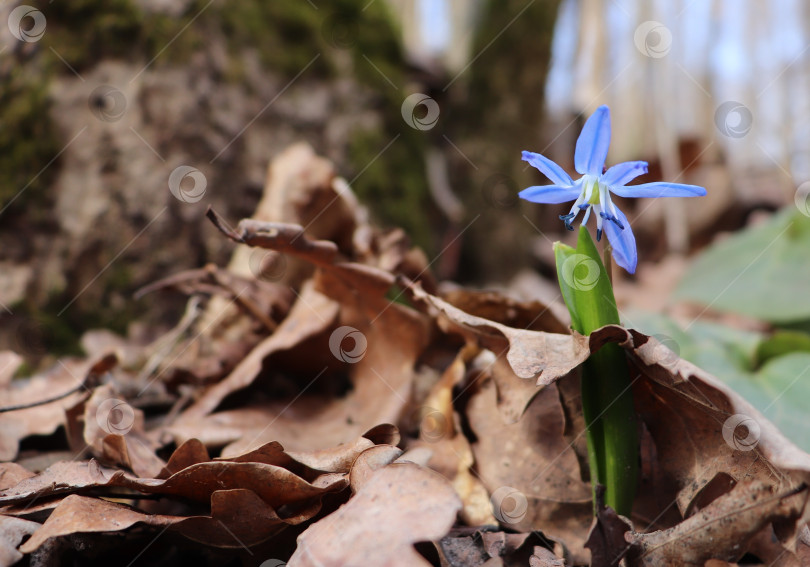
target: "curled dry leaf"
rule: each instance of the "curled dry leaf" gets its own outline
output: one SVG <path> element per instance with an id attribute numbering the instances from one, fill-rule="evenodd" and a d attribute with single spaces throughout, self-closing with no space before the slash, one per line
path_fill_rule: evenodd
<path id="1" fill-rule="evenodd" d="M 393 276 L 378 269 L 358 264 L 344 263 L 316 275 L 315 283 L 322 294 L 306 286 L 291 312 L 275 333 L 258 346 L 224 381 L 214 386 L 169 428 L 179 442 L 203 432 L 202 442 L 233 442 L 222 451 L 227 456 L 244 452 L 273 440 L 278 440 L 293 450 L 309 450 L 337 445 L 380 423 L 394 423 L 399 421 L 410 402 L 416 365 L 430 338 L 430 319 L 415 311 L 390 302 L 384 297 L 393 282 Z M 323 370 L 333 365 L 344 368 L 353 387 L 343 399 L 328 399 L 306 395 L 306 390 L 318 377 L 317 371 L 303 386 L 303 390 L 291 400 L 281 400 L 246 409 L 209 415 L 226 395 L 249 385 L 261 371 L 263 359 L 281 348 L 290 349 L 307 337 L 332 330 L 325 338 L 332 355 Z M 365 348 L 355 357 L 343 349 L 340 339 L 349 333 Z M 345 275 L 349 273 L 359 288 L 345 283 Z M 305 415 L 308 427 L 298 427 Z"/>
<path id="2" fill-rule="evenodd" d="M 632 524 L 625 518 L 616 513 L 614 509 L 604 506 L 604 486 L 598 485 L 596 489 L 597 514 L 592 523 L 592 527 L 587 540 L 585 546 L 591 550 L 591 567 L 618 567 L 629 546 L 624 534 L 632 530 Z"/>
<path id="3" fill-rule="evenodd" d="M 99 532 L 113 532 L 128 528 L 138 522 L 149 523 L 153 525 L 165 525 L 173 520 L 168 518 L 143 514 L 124 506 L 103 500 L 75 495 L 69 495 L 58 505 L 45 523 L 19 549 L 24 553 L 30 553 L 36 550 L 50 538 L 76 533 Z"/>
<path id="4" fill-rule="evenodd" d="M 422 449 L 429 452 L 429 459 L 424 463 L 443 475 L 451 481 L 455 490 L 462 500 L 463 508 L 460 514 L 461 520 L 470 525 L 491 525 L 497 523 L 492 514 L 488 493 L 473 469 L 475 463 L 470 443 L 462 431 L 460 420 L 453 403 L 454 387 L 463 386 L 468 373 L 467 364 L 476 362 L 480 349 L 468 344 L 457 355 L 453 361 L 445 370 L 440 380 L 434 384 L 425 400 L 413 413 L 419 428 L 419 439 L 408 446 L 417 448 L 410 451 Z"/>
<path id="5" fill-rule="evenodd" d="M 157 478 L 164 479 L 192 465 L 211 460 L 208 452 L 204 444 L 196 438 L 192 438 L 185 442 L 175 449 L 162 471 L 158 474 Z"/>
<path id="6" fill-rule="evenodd" d="M 30 553 L 36 550 L 50 538 L 80 533 L 113 532 L 125 530 L 137 524 L 141 524 L 168 529 L 195 541 L 218 547 L 229 548 L 239 548 L 256 545 L 277 533 L 283 526 L 301 522 L 318 511 L 308 510 L 296 517 L 281 519 L 272 508 L 249 489 L 220 490 L 211 495 L 211 516 L 194 516 L 186 517 L 144 513 L 124 505 L 103 500 L 71 494 L 59 503 L 45 522 L 19 550 L 25 553 Z"/>
<path id="7" fill-rule="evenodd" d="M 62 360 L 50 370 L 42 374 L 23 380 L 11 382 L 10 377 L 13 372 L 5 372 L 7 380 L 0 383 L 0 407 L 7 408 L 32 404 L 55 398 L 66 393 L 65 397 L 52 402 L 0 414 L 0 461 L 9 461 L 16 457 L 20 440 L 33 435 L 49 435 L 55 432 L 58 427 L 65 425 L 65 411 L 86 396 L 83 386 L 89 387 L 116 364 L 116 358 L 110 354 L 99 358 L 82 361 L 76 360 Z M 20 361 L 5 356 L 9 369 Z"/>
<path id="8" fill-rule="evenodd" d="M 521 302 L 510 298 L 499 293 L 483 291 L 475 291 L 459 288 L 441 294 L 442 299 L 468 314 L 502 324 L 512 328 L 559 334 L 569 334 L 568 325 L 560 321 L 547 305 L 538 301 Z"/>
<path id="9" fill-rule="evenodd" d="M 272 353 L 290 348 L 313 335 L 326 330 L 337 314 L 338 306 L 314 290 L 310 284 L 301 290 L 301 296 L 275 332 L 257 345 L 233 370 L 227 377 L 207 390 L 197 402 L 184 412 L 170 431 L 182 431 L 184 422 L 210 414 L 228 394 L 249 386 L 259 373 L 264 359 Z"/>
<path id="10" fill-rule="evenodd" d="M 351 488 L 354 493 L 358 492 L 378 471 L 392 463 L 402 455 L 403 451 L 397 447 L 393 446 L 380 445 L 364 451 L 358 458 L 354 464 L 349 476 Z"/>
<path id="11" fill-rule="evenodd" d="M 430 566 L 413 548 L 415 542 L 437 540 L 445 535 L 451 527 L 462 504 L 448 482 L 435 472 L 411 463 L 396 463 L 384 467 L 373 474 L 347 503 L 336 511 L 315 523 L 299 536 L 297 549 L 287 564 L 292 567 L 357 566 L 375 565 L 393 567 Z"/>
<path id="12" fill-rule="evenodd" d="M 629 553 L 629 564 L 662 567 L 687 565 L 702 566 L 709 558 L 735 562 L 748 550 L 748 541 L 767 524 L 775 520 L 799 519 L 808 502 L 808 487 L 780 493 L 767 483 L 758 480 L 740 483 L 730 492 L 718 498 L 705 508 L 676 526 L 667 530 L 643 534 L 627 533 L 627 541 L 632 543 Z"/>
<path id="13" fill-rule="evenodd" d="M 35 550 L 49 538 L 74 533 L 102 532 L 124 530 L 137 523 L 165 527 L 196 541 L 219 547 L 254 546 L 275 534 L 285 525 L 294 525 L 308 520 L 320 511 L 322 495 L 339 491 L 348 485 L 349 472 L 357 469 L 357 463 L 369 470 L 372 455 L 368 448 L 378 442 L 398 441 L 398 432 L 393 426 L 383 425 L 374 428 L 353 442 L 330 450 L 307 453 L 287 453 L 279 443 L 272 443 L 243 455 L 211 461 L 205 448 L 199 441 L 192 440 L 179 447 L 170 458 L 160 479 L 136 478 L 122 471 L 102 466 L 95 461 L 58 463 L 34 477 L 19 466 L 5 467 L 10 481 L 20 480 L 0 494 L 0 504 L 6 514 L 29 515 L 36 511 L 52 509 L 50 517 L 23 549 L 26 553 Z M 146 513 L 130 507 L 76 494 L 120 494 L 122 490 L 131 494 L 155 494 L 167 498 L 210 504 L 211 515 L 173 516 Z M 390 463 L 402 451 L 390 445 L 378 445 L 387 456 L 380 466 Z M 41 505 L 30 506 L 39 500 Z"/>
<path id="14" fill-rule="evenodd" d="M 633 391 L 636 408 L 652 438 L 655 462 L 645 467 L 653 477 L 648 480 L 654 488 L 641 495 L 635 507 L 662 512 L 673 502 L 686 520 L 669 529 L 678 530 L 696 521 L 701 514 L 715 506 L 720 520 L 714 524 L 711 536 L 702 528 L 703 537 L 712 537 L 716 543 L 691 541 L 697 557 L 711 547 L 719 553 L 730 551 L 722 546 L 725 541 L 744 542 L 769 523 L 776 527 L 785 553 L 794 554 L 792 537 L 806 520 L 802 515 L 803 506 L 774 505 L 756 512 L 756 523 L 742 514 L 723 514 L 722 507 L 743 508 L 749 495 L 746 488 L 736 489 L 723 496 L 733 485 L 757 486 L 749 496 L 759 498 L 768 491 L 783 495 L 807 485 L 810 480 L 810 456 L 796 447 L 744 399 L 712 376 L 663 349 L 655 339 L 634 331 L 615 327 L 606 327 L 590 335 L 591 348 L 599 348 L 604 341 L 618 341 L 627 351 L 634 372 Z M 734 428 L 741 423 L 749 425 L 741 439 Z M 806 500 L 806 490 L 790 502 Z M 733 552 L 743 554 L 747 548 L 742 545 Z"/>
<path id="15" fill-rule="evenodd" d="M 536 385 L 547 385 L 567 374 L 585 360 L 590 353 L 587 346 L 587 338 L 580 335 L 566 335 L 513 328 L 491 320 L 469 314 L 449 303 L 424 291 L 417 285 L 410 285 L 409 289 L 415 299 L 430 305 L 441 313 L 448 328 L 472 337 L 484 347 L 499 355 L 505 354 L 506 359 L 516 375 L 523 379 L 536 379 Z"/>
<path id="16" fill-rule="evenodd" d="M 564 567 L 565 563 L 563 559 L 558 557 L 551 551 L 542 547 L 535 547 L 534 553 L 530 559 L 529 564 L 530 567 Z"/>
<path id="17" fill-rule="evenodd" d="M 145 433 L 143 411 L 133 407 L 114 392 L 113 388 L 109 383 L 94 389 L 89 399 L 84 403 L 83 422 L 83 441 L 90 449 L 93 455 L 107 463 L 125 466 L 139 476 L 149 478 L 158 475 L 165 463 L 154 453 L 158 446 L 148 438 Z"/>
<path id="18" fill-rule="evenodd" d="M 0 493 L 0 505 L 17 504 L 29 501 L 35 498 L 44 498 L 73 493 L 83 489 L 123 488 L 146 494 L 153 494 L 178 497 L 197 502 L 208 503 L 214 491 L 242 488 L 252 490 L 270 505 L 275 507 L 321 497 L 324 493 L 337 491 L 345 487 L 349 481 L 339 477 L 332 478 L 330 483 L 324 486 L 316 486 L 284 468 L 263 463 L 217 462 L 198 463 L 185 468 L 165 479 L 137 479 L 121 471 L 100 466 L 95 460 L 87 462 L 73 462 L 57 463 L 36 476 L 23 480 L 15 486 Z"/>

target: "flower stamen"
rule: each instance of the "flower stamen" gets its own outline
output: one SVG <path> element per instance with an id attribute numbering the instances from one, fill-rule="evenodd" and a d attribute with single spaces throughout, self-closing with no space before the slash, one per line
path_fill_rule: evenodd
<path id="1" fill-rule="evenodd" d="M 559 216 L 559 219 L 564 221 L 565 227 L 567 230 L 571 231 L 575 230 L 571 224 L 576 215 L 577 214 L 572 212 L 568 214 Z"/>

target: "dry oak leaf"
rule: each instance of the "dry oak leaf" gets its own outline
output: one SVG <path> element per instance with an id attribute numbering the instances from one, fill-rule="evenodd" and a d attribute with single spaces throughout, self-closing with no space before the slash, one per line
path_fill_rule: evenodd
<path id="1" fill-rule="evenodd" d="M 330 327 L 338 312 L 338 305 L 313 289 L 312 284 L 308 283 L 303 286 L 298 299 L 289 313 L 273 334 L 269 336 L 252 349 L 248 355 L 235 367 L 227 377 L 207 390 L 197 402 L 183 412 L 174 425 L 167 429 L 175 434 L 178 444 L 196 435 L 189 435 L 183 425 L 212 413 L 226 396 L 250 385 L 260 372 L 263 360 L 273 353 L 289 349 L 310 337 L 323 332 Z M 184 438 L 183 433 L 190 436 Z"/>
<path id="2" fill-rule="evenodd" d="M 100 532 L 110 532 L 119 531 L 130 527 L 139 521 L 156 525 L 164 525 L 174 520 L 163 516 L 150 516 L 131 509 L 125 506 L 98 499 L 75 495 L 69 495 L 58 504 L 41 528 L 36 531 L 33 536 L 20 547 L 20 551 L 27 554 L 36 550 L 50 538 L 77 533 Z"/>
<path id="3" fill-rule="evenodd" d="M 428 562 L 417 553 L 413 546 L 416 542 L 437 540 L 445 535 L 452 526 L 461 507 L 461 502 L 449 482 L 435 472 L 411 463 L 393 463 L 374 473 L 348 502 L 336 511 L 315 523 L 299 536 L 297 549 L 288 562 L 289 567 L 350 567 L 354 566 L 399 567 L 430 566 Z"/>
<path id="4" fill-rule="evenodd" d="M 115 394 L 112 385 L 106 384 L 94 389 L 89 399 L 84 402 L 83 423 L 83 440 L 94 456 L 109 464 L 121 465 L 127 467 L 140 477 L 150 478 L 158 475 L 165 464 L 154 452 L 159 447 L 147 437 L 145 432 L 143 411 L 133 407 Z"/>
<path id="5" fill-rule="evenodd" d="M 476 441 L 471 443 L 478 476 L 489 491 L 495 515 L 504 526 L 521 531 L 541 530 L 550 539 L 563 542 L 577 560 L 587 560 L 588 555 L 584 547 L 592 514 L 590 483 L 582 482 L 580 466 L 576 455 L 564 435 L 565 419 L 556 384 L 551 384 L 541 389 L 532 400 L 521 420 L 513 424 L 505 423 L 495 405 L 496 389 L 493 380 L 486 380 L 471 397 L 467 405 L 467 418 Z"/>
<path id="6" fill-rule="evenodd" d="M 569 334 L 569 329 L 568 325 L 559 320 L 546 304 L 536 300 L 528 302 L 518 301 L 498 292 L 488 291 L 475 291 L 462 288 L 458 288 L 440 293 L 442 299 L 468 314 L 499 323 L 512 328 L 562 334 Z"/>
<path id="7" fill-rule="evenodd" d="M 337 328 L 330 334 L 322 333 L 323 350 L 332 363 L 344 368 L 353 387 L 344 398 L 305 395 L 309 385 L 304 384 L 301 393 L 291 400 L 282 399 L 251 407 L 225 411 L 195 419 L 195 405 L 169 428 L 178 440 L 203 433 L 204 444 L 214 439 L 232 442 L 222 450 L 225 457 L 239 454 L 276 439 L 292 451 L 306 451 L 338 445 L 381 423 L 398 423 L 405 412 L 412 396 L 417 363 L 429 341 L 431 322 L 423 314 L 400 305 L 392 304 L 384 297 L 388 287 L 376 287 L 375 270 L 368 267 L 367 271 L 353 271 L 363 283 L 368 274 L 373 281 L 370 287 L 354 288 L 330 271 L 322 271 L 316 276 L 315 283 L 329 298 L 312 291 L 319 298 L 317 302 L 302 296 L 292 311 L 300 308 L 302 315 L 322 324 L 318 314 L 308 309 L 322 301 L 332 306 L 338 311 Z M 342 343 L 330 343 L 333 337 L 341 338 L 360 336 L 365 350 L 356 358 L 341 357 Z M 348 271 L 367 267 L 352 264 Z M 319 355 L 311 353 L 301 355 L 311 358 Z M 313 372 L 312 383 L 317 379 L 317 372 Z M 277 372 L 285 369 L 276 365 Z"/>
<path id="8" fill-rule="evenodd" d="M 708 373 L 671 353 L 655 339 L 633 330 L 610 326 L 598 330 L 590 336 L 591 349 L 599 348 L 604 341 L 620 342 L 630 356 L 631 372 L 635 372 L 633 388 L 636 409 L 655 442 L 657 464 L 654 468 L 657 484 L 650 498 L 670 498 L 660 503 L 667 506 L 674 498 L 682 515 L 688 516 L 700 500 L 700 493 L 717 478 L 729 477 L 735 481 L 758 479 L 789 489 L 810 482 L 810 456 L 784 437 L 778 429 L 738 394 Z M 733 416 L 743 416 L 756 422 L 759 430 L 755 447 L 739 448 L 724 427 Z"/>
<path id="9" fill-rule="evenodd" d="M 211 498 L 211 516 L 194 516 L 188 517 L 147 514 L 127 506 L 99 499 L 76 495 L 69 495 L 56 506 L 48 519 L 19 550 L 30 554 L 51 538 L 77 533 L 114 532 L 125 530 L 137 524 L 168 528 L 192 540 L 212 546 L 227 548 L 238 548 L 256 545 L 274 535 L 286 525 L 300 523 L 314 516 L 318 510 L 314 505 L 302 509 L 294 516 L 287 518 L 279 518 L 275 511 L 252 491 L 243 489 L 216 491 Z"/>
<path id="10" fill-rule="evenodd" d="M 0 492 L 0 505 L 15 504 L 33 499 L 74 493 L 82 489 L 123 488 L 144 493 L 178 497 L 208 504 L 213 493 L 220 490 L 241 489 L 250 489 L 271 506 L 275 507 L 310 500 L 317 500 L 324 494 L 341 490 L 348 485 L 348 480 L 342 475 L 327 475 L 310 483 L 284 468 L 261 463 L 217 462 L 196 463 L 164 479 L 140 479 L 131 477 L 122 471 L 103 467 L 93 460 L 87 462 L 69 462 L 57 463 L 36 476 L 24 480 L 15 486 Z"/>
<path id="11" fill-rule="evenodd" d="M 598 508 L 597 515 L 593 520 L 591 530 L 585 545 L 591 552 L 591 567 L 618 567 L 629 546 L 625 538 L 625 534 L 633 529 L 630 521 L 616 513 L 614 509 L 604 506 L 604 495 L 605 489 L 603 485 L 596 485 L 596 499 Z"/>
<path id="12" fill-rule="evenodd" d="M 628 563 L 632 566 L 652 566 L 661 567 L 689 565 L 702 567 L 708 559 L 719 559 L 732 562 L 737 561 L 747 550 L 748 540 L 769 523 L 776 520 L 793 519 L 800 517 L 808 502 L 808 487 L 780 493 L 774 491 L 772 486 L 762 481 L 749 481 L 738 485 L 730 492 L 718 498 L 708 506 L 674 527 L 667 530 L 643 534 L 631 533 L 626 534 L 626 540 L 632 544 L 628 554 Z"/>
<path id="13" fill-rule="evenodd" d="M 744 502 L 744 487 L 728 492 L 735 485 L 749 486 L 757 482 L 765 483 L 753 493 L 763 495 L 766 490 L 789 495 L 793 489 L 801 492 L 790 502 L 806 499 L 806 487 L 810 480 L 810 455 L 802 451 L 780 433 L 778 429 L 738 394 L 706 372 L 679 358 L 654 339 L 636 331 L 607 326 L 590 335 L 591 349 L 599 348 L 606 341 L 618 342 L 628 352 L 633 380 L 633 392 L 636 409 L 652 439 L 656 451 L 643 454 L 643 470 L 648 471 L 648 478 L 642 479 L 652 488 L 641 492 L 634 508 L 661 514 L 674 501 L 686 521 L 669 528 L 676 530 L 710 508 L 729 502 Z M 713 529 L 718 552 L 726 540 L 740 546 L 755 533 L 773 522 L 773 529 L 788 554 L 793 554 L 795 532 L 807 521 L 810 511 L 802 505 L 797 511 L 778 508 L 775 513 L 761 507 L 754 518 L 743 513 L 723 515 Z M 739 442 L 733 427 L 742 418 L 756 424 L 756 443 L 745 445 Z M 728 551 L 729 556 L 747 551 L 744 547 Z"/>
<path id="14" fill-rule="evenodd" d="M 0 413 L 0 461 L 11 461 L 17 456 L 19 441 L 31 435 L 50 435 L 60 426 L 65 425 L 65 410 L 72 406 L 86 395 L 80 386 L 106 372 L 115 365 L 116 359 L 111 355 L 88 360 L 63 359 L 49 371 L 24 380 L 10 381 L 11 375 L 7 370 L 15 367 L 20 362 L 7 355 L 3 358 L 7 368 L 0 373 L 0 407 L 8 407 L 28 404 L 50 399 L 63 393 L 74 391 L 65 397 L 49 403 L 5 413 Z"/>
<path id="15" fill-rule="evenodd" d="M 419 425 L 419 439 L 408 444 L 412 454 L 415 447 L 430 453 L 425 465 L 440 473 L 452 482 L 454 488 L 462 500 L 464 506 L 459 516 L 466 525 L 493 525 L 497 522 L 492 513 L 492 509 L 488 493 L 476 474 L 471 470 L 475 463 L 469 440 L 461 431 L 461 420 L 454 407 L 453 400 L 453 389 L 463 381 L 468 373 L 467 363 L 476 363 L 483 354 L 476 346 L 468 345 L 463 348 L 443 373 L 439 381 L 435 383 L 421 405 L 414 413 Z"/>
<path id="16" fill-rule="evenodd" d="M 431 306 L 442 314 L 448 328 L 475 339 L 479 344 L 500 356 L 504 354 L 512 370 L 521 379 L 536 379 L 536 385 L 547 385 L 565 375 L 578 366 L 589 356 L 588 339 L 578 334 L 571 335 L 527 330 L 513 328 L 494 321 L 466 313 L 452 304 L 426 292 L 419 285 L 413 284 L 407 286 L 414 299 Z"/>

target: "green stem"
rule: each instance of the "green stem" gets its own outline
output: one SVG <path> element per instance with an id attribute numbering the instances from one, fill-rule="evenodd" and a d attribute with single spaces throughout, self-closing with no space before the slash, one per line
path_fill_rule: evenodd
<path id="1" fill-rule="evenodd" d="M 616 343 L 609 343 L 591 355 L 581 368 L 581 384 L 583 413 L 587 428 L 588 451 L 593 487 L 598 483 L 605 486 L 605 503 L 624 515 L 630 514 L 635 493 L 638 463 L 638 446 L 637 429 L 629 373 L 624 351 Z M 573 329 L 586 336 L 605 325 L 620 323 L 608 271 L 603 263 L 590 235 L 585 227 L 581 227 L 576 249 L 555 242 L 555 255 L 562 294 L 571 315 Z"/>

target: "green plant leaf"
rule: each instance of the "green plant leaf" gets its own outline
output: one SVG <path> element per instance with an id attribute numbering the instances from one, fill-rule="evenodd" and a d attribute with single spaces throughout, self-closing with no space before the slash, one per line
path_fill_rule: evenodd
<path id="1" fill-rule="evenodd" d="M 792 207 L 779 213 L 764 223 L 739 232 L 711 246 L 695 260 L 674 294 L 675 299 L 693 301 L 716 310 L 738 313 L 774 323 L 787 323 L 810 319 L 810 295 L 807 288 L 810 275 L 810 219 Z"/>
<path id="2" fill-rule="evenodd" d="M 559 282 L 564 301 L 568 307 L 572 320 L 572 328 L 585 336 L 606 324 L 619 324 L 620 320 L 609 276 L 601 260 L 600 255 L 586 227 L 581 225 L 576 249 L 558 242 L 554 244 L 555 257 Z"/>
<path id="3" fill-rule="evenodd" d="M 756 359 L 757 366 L 761 365 L 774 358 L 794 352 L 810 352 L 810 335 L 804 332 L 789 330 L 779 330 L 769 337 L 761 341 L 757 347 L 756 354 Z"/>
<path id="4" fill-rule="evenodd" d="M 581 367 L 581 383 L 583 414 L 587 427 L 587 440 L 592 483 L 605 485 L 605 503 L 621 514 L 630 515 L 635 494 L 638 456 L 637 425 L 625 352 L 616 343 L 610 343 L 591 355 Z M 581 225 L 576 249 L 558 242 L 554 246 L 558 277 L 562 294 L 572 319 L 572 328 L 578 332 L 587 335 L 599 328 L 609 324 L 619 324 L 619 316 L 609 276 L 602 262 L 598 251 L 587 229 Z"/>

